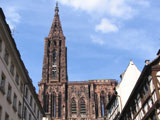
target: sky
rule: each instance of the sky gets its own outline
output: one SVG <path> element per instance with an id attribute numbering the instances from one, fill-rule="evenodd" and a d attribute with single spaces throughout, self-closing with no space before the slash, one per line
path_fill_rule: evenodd
<path id="1" fill-rule="evenodd" d="M 131 59 L 141 72 L 145 64 L 145 60 L 154 60 L 159 49 L 160 43 L 160 0 L 87 0 L 58 0 L 59 8 L 59 13 L 62 26 L 65 37 L 66 37 L 68 74 L 69 81 L 83 81 L 95 79 L 115 79 L 120 81 L 120 74 L 124 72 L 128 65 Z M 38 93 L 38 83 L 42 77 L 42 68 L 44 48 L 44 38 L 47 37 L 53 20 L 56 1 L 54 0 L 0 0 L 0 6 L 3 10 L 15 41 L 18 49 L 20 51 L 21 57 L 29 73 L 29 74 Z"/>

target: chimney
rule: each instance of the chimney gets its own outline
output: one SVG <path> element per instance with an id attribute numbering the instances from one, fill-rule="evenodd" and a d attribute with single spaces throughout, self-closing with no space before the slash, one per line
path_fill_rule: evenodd
<path id="1" fill-rule="evenodd" d="M 145 65 L 148 65 L 150 62 L 150 60 L 145 60 Z"/>

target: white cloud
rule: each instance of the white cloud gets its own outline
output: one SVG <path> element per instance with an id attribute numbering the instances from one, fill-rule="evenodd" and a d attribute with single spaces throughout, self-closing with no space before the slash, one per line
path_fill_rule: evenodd
<path id="1" fill-rule="evenodd" d="M 146 0 L 131 0 L 132 3 L 137 3 L 135 4 L 139 5 L 146 7 L 149 7 L 150 6 L 150 2 Z"/>
<path id="2" fill-rule="evenodd" d="M 104 44 L 104 40 L 101 39 L 96 36 L 92 35 L 91 36 L 92 42 L 96 44 L 103 45 Z"/>
<path id="3" fill-rule="evenodd" d="M 20 21 L 20 15 L 15 7 L 8 7 L 6 11 L 7 19 L 9 19 L 14 22 L 17 23 L 21 22 Z"/>
<path id="4" fill-rule="evenodd" d="M 97 24 L 95 30 L 97 31 L 101 31 L 103 33 L 113 32 L 117 32 L 118 31 L 118 27 L 110 22 L 108 19 L 104 18 L 100 21 L 102 22 L 98 25 Z"/>
<path id="5" fill-rule="evenodd" d="M 6 18 L 7 22 L 9 25 L 11 30 L 13 30 L 15 28 L 16 24 L 20 23 L 21 16 L 20 15 L 18 12 L 18 8 L 12 6 L 9 6 L 5 7 L 4 11 Z"/>
<path id="6" fill-rule="evenodd" d="M 94 14 L 96 13 L 106 15 L 106 14 L 111 16 L 113 17 L 117 17 L 123 19 L 127 19 L 133 17 L 135 13 L 135 8 L 132 7 L 132 4 L 145 5 L 145 6 L 149 4 L 149 2 L 145 2 L 144 0 L 60 0 L 60 4 L 61 3 L 65 5 L 73 7 L 73 8 L 83 10 L 89 13 Z"/>
<path id="7" fill-rule="evenodd" d="M 131 51 L 136 54 L 143 57 L 153 57 L 159 48 L 158 43 L 160 41 L 155 42 L 152 37 L 143 30 L 129 29 L 122 31 L 115 36 L 109 36 L 108 38 L 108 35 L 102 37 L 97 35 L 93 37 L 92 36 L 92 41 L 94 44 L 96 40 L 97 44 L 98 42 L 103 41 L 103 45 L 107 45 L 106 46 L 111 48 L 118 49 L 122 50 Z"/>

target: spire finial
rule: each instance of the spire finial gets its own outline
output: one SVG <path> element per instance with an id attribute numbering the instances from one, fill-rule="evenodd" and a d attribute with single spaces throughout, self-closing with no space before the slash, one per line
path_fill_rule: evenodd
<path id="1" fill-rule="evenodd" d="M 58 14 L 59 10 L 58 5 L 58 0 L 56 3 L 55 13 Z"/>

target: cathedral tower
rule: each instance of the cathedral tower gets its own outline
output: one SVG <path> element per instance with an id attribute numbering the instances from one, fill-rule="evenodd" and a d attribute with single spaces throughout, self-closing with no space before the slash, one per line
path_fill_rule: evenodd
<path id="1" fill-rule="evenodd" d="M 48 37 L 45 38 L 43 65 L 42 75 L 42 79 L 40 83 L 39 84 L 39 98 L 44 109 L 47 115 L 53 119 L 65 119 L 66 115 L 65 116 L 66 106 L 66 102 L 62 102 L 62 101 L 66 101 L 66 85 L 68 81 L 67 74 L 67 49 L 65 46 L 65 37 L 63 33 L 61 24 L 58 12 L 59 12 L 58 6 L 58 2 L 56 5 L 54 18 L 52 24 Z"/>
<path id="2" fill-rule="evenodd" d="M 58 4 L 56 4 L 55 13 L 51 28 L 48 37 L 45 38 L 44 49 L 43 67 L 42 72 L 42 78 L 39 84 L 39 98 L 44 110 L 47 117 L 51 119 L 48 120 L 104 120 L 106 115 L 106 105 L 110 95 L 114 93 L 114 89 L 112 89 L 116 86 L 116 82 L 115 80 L 107 79 L 98 80 L 80 81 L 76 81 L 68 82 L 67 69 L 67 50 L 65 44 L 65 37 L 63 33 L 61 24 L 60 22 Z"/>

